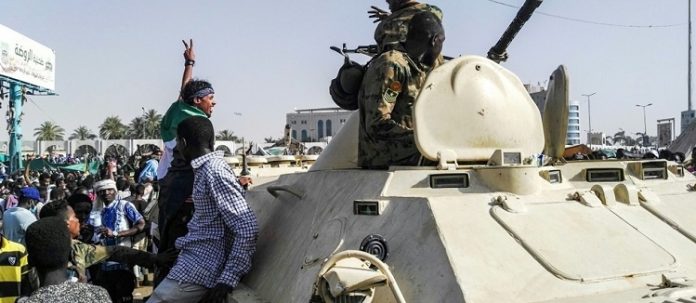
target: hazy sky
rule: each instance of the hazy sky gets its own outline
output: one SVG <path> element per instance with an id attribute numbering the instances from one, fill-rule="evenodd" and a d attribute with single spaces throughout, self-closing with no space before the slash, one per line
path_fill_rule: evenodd
<path id="1" fill-rule="evenodd" d="M 86 125 L 95 132 L 106 116 L 117 114 L 127 123 L 142 112 L 142 107 L 163 113 L 177 96 L 183 68 L 182 39 L 194 38 L 197 56 L 194 76 L 213 82 L 217 103 L 212 120 L 217 130 L 228 129 L 238 135 L 257 140 L 270 136 L 281 137 L 286 113 L 296 109 L 334 106 L 328 93 L 328 85 L 343 60 L 329 49 L 329 45 L 373 43 L 374 25 L 365 14 L 371 4 L 386 8 L 386 1 L 368 0 L 233 1 L 125 0 L 118 1 L 68 0 L 3 0 L 0 23 L 54 49 L 56 53 L 56 90 L 61 96 L 33 97 L 25 106 L 24 139 L 33 140 L 33 130 L 44 121 L 51 119 L 66 129 L 66 137 L 79 125 Z M 649 134 L 656 135 L 655 119 L 676 117 L 679 132 L 679 114 L 687 107 L 687 0 L 545 0 L 538 12 L 601 23 L 636 26 L 677 24 L 670 27 L 630 27 L 589 24 L 536 14 L 526 25 L 509 49 L 510 59 L 503 65 L 517 74 L 524 83 L 543 83 L 559 64 L 564 64 L 570 72 L 571 99 L 581 100 L 583 132 L 587 129 L 587 103 L 582 94 L 597 92 L 592 98 L 592 128 L 612 134 L 622 128 L 632 133 L 643 131 L 642 111 L 634 105 L 652 103 L 647 112 Z M 484 55 L 497 40 L 518 10 L 485 0 L 434 0 L 429 2 L 443 8 L 446 34 L 444 53 L 451 56 L 466 54 Z M 523 0 L 499 0 L 512 5 L 520 6 Z M 7 134 L 3 131 L 0 140 L 7 140 Z"/>

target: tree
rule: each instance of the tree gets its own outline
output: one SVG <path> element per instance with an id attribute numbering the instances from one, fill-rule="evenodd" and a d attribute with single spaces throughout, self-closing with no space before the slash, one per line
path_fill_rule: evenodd
<path id="1" fill-rule="evenodd" d="M 99 127 L 99 134 L 101 138 L 106 140 L 121 139 L 125 138 L 127 131 L 127 127 L 121 121 L 120 117 L 116 116 L 108 116 L 104 121 Z"/>
<path id="2" fill-rule="evenodd" d="M 277 140 L 272 137 L 268 137 L 264 138 L 265 143 L 275 143 Z"/>
<path id="3" fill-rule="evenodd" d="M 226 130 L 222 130 L 221 132 L 220 130 L 216 136 L 216 140 L 223 141 L 235 141 L 235 142 L 239 141 L 239 139 L 232 131 Z"/>
<path id="4" fill-rule="evenodd" d="M 38 127 L 33 130 L 35 130 L 34 135 L 37 141 L 46 141 L 63 140 L 65 131 L 62 127 L 50 121 L 45 121 Z"/>
<path id="5" fill-rule="evenodd" d="M 128 135 L 127 133 L 128 138 L 133 139 L 143 139 L 146 137 L 145 128 L 145 121 L 143 117 L 141 116 L 142 117 L 137 117 L 132 120 L 131 121 L 128 127 Z"/>
<path id="6" fill-rule="evenodd" d="M 85 126 L 79 126 L 79 127 L 75 129 L 71 135 L 70 134 L 69 140 L 93 140 L 99 137 L 95 134 Z"/>
<path id="7" fill-rule="evenodd" d="M 153 109 L 151 109 L 142 115 L 144 123 L 144 139 L 155 139 L 160 138 L 160 124 L 163 116 Z"/>

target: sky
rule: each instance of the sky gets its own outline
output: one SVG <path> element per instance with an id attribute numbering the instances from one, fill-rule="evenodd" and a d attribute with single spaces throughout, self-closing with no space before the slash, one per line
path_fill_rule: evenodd
<path id="1" fill-rule="evenodd" d="M 328 85 L 342 63 L 342 58 L 330 50 L 328 46 L 346 43 L 350 46 L 373 44 L 374 25 L 365 13 L 371 5 L 387 8 L 386 1 L 370 0 L 227 1 L 133 0 L 107 1 L 79 0 L 2 0 L 0 23 L 54 50 L 56 54 L 56 96 L 32 96 L 26 105 L 23 126 L 25 140 L 32 140 L 35 128 L 45 121 L 53 121 L 64 128 L 67 136 L 81 124 L 96 132 L 106 116 L 119 115 L 126 124 L 148 108 L 164 113 L 178 95 L 184 63 L 182 39 L 193 38 L 196 52 L 195 77 L 208 80 L 215 86 L 217 103 L 212 118 L 216 131 L 226 129 L 250 140 L 282 136 L 286 113 L 299 109 L 335 106 L 328 93 Z M 510 59 L 502 65 L 516 74 L 523 83 L 543 84 L 558 65 L 565 64 L 570 76 L 570 98 L 581 102 L 582 132 L 587 131 L 587 99 L 581 95 L 597 92 L 591 99 L 592 130 L 613 134 L 621 128 L 630 133 L 643 132 L 643 111 L 635 105 L 653 103 L 647 108 L 648 134 L 656 135 L 656 119 L 676 117 L 678 133 L 680 112 L 687 108 L 687 0 L 545 0 L 535 14 L 513 41 L 508 51 Z M 450 56 L 487 54 L 518 11 L 490 0 L 435 0 L 427 2 L 443 9 L 446 38 L 443 53 Z M 519 7 L 523 0 L 495 0 Z M 7 133 L 2 132 L 0 140 L 7 140 Z"/>

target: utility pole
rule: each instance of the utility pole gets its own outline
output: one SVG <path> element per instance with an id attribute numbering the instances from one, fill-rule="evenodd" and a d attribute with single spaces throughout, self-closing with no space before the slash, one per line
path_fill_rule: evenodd
<path id="1" fill-rule="evenodd" d="M 644 121 L 644 126 L 643 141 L 643 145 L 645 146 L 649 144 L 648 139 L 647 131 L 646 112 L 646 107 L 652 106 L 654 104 L 650 103 L 646 105 L 638 105 L 637 103 L 636 107 L 642 107 L 643 111 Z"/>
<path id="2" fill-rule="evenodd" d="M 594 92 L 590 94 L 585 94 L 581 95 L 587 97 L 588 109 L 588 144 L 592 144 L 591 140 L 592 136 L 591 117 L 591 108 L 590 97 L 596 94 L 596 92 Z"/>

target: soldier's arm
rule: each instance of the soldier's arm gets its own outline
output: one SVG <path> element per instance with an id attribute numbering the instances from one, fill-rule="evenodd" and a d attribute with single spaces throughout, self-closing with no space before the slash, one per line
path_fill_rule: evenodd
<path id="1" fill-rule="evenodd" d="M 391 139 L 411 135 L 413 131 L 409 126 L 394 120 L 392 117 L 392 112 L 397 102 L 414 102 L 408 93 L 408 80 L 406 68 L 394 63 L 389 63 L 382 69 L 381 76 L 375 83 L 380 83 L 379 96 L 375 96 L 371 111 L 366 118 L 374 135 L 379 138 Z"/>
<path id="2" fill-rule="evenodd" d="M 80 277 L 85 277 L 85 272 L 87 267 L 97 264 L 104 261 L 108 258 L 111 253 L 111 249 L 105 246 L 88 244 L 75 240 L 72 245 L 73 249 L 73 261 L 75 269 Z"/>

